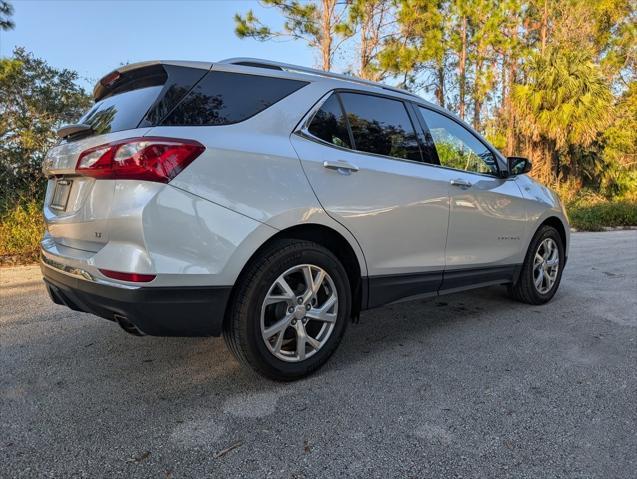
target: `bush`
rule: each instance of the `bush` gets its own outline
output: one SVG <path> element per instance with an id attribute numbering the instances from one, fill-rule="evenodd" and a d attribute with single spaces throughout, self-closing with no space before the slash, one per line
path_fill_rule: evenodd
<path id="1" fill-rule="evenodd" d="M 31 200 L 17 205 L 5 212 L 0 219 L 0 265 L 23 263 L 37 261 L 39 249 L 39 243 L 43 235 L 44 228 L 40 201 Z"/>
<path id="2" fill-rule="evenodd" d="M 599 231 L 607 227 L 637 226 L 637 202 L 633 201 L 599 202 L 589 203 L 581 201 L 567 206 L 567 211 L 572 228 L 584 231 Z"/>

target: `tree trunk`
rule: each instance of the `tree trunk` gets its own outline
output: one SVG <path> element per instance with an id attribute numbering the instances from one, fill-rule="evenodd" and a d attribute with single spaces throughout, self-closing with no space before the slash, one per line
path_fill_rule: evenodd
<path id="1" fill-rule="evenodd" d="M 461 35 L 461 50 L 458 68 L 459 78 L 459 115 L 462 120 L 465 116 L 465 106 L 466 84 L 466 71 L 467 49 L 467 18 L 466 16 L 462 18 Z"/>
<path id="2" fill-rule="evenodd" d="M 479 51 L 475 69 L 475 75 L 473 97 L 474 97 L 473 114 L 473 126 L 476 130 L 480 130 L 481 114 L 482 103 L 483 101 L 482 96 L 482 92 L 477 90 L 478 79 L 482 74 L 482 53 L 483 52 Z"/>
<path id="3" fill-rule="evenodd" d="M 514 115 L 512 98 L 513 88 L 516 80 L 517 68 L 516 58 L 510 58 L 508 67 L 507 80 L 508 85 L 507 94 L 505 101 L 505 112 L 507 124 L 506 131 L 507 154 L 511 156 L 516 154 L 517 147 L 515 129 L 515 115 Z"/>
<path id="4" fill-rule="evenodd" d="M 435 95 L 439 105 L 444 108 L 445 106 L 445 61 L 443 56 L 438 65 L 436 70 L 437 78 L 437 83 L 435 91 Z"/>
<path id="5" fill-rule="evenodd" d="M 320 45 L 322 64 L 322 69 L 328 72 L 331 68 L 332 48 L 332 21 L 336 0 L 323 0 L 321 14 L 321 32 Z"/>
<path id="6" fill-rule="evenodd" d="M 479 131 L 480 130 L 481 120 L 481 114 L 482 102 L 480 99 L 476 98 L 474 100 L 473 125 L 474 129 L 478 130 Z"/>
<path id="7" fill-rule="evenodd" d="M 511 28 L 511 44 L 513 48 L 507 56 L 506 67 L 506 89 L 503 93 L 503 100 L 506 122 L 506 151 L 507 155 L 512 156 L 518 153 L 517 137 L 515 129 L 515 118 L 512 99 L 513 89 L 517 78 L 517 58 L 515 46 L 518 38 L 515 28 Z M 504 61 L 503 68 L 505 68 Z"/>
<path id="8" fill-rule="evenodd" d="M 360 38 L 360 60 L 359 77 L 367 79 L 373 79 L 368 77 L 370 72 L 368 70 L 371 58 L 371 44 L 373 40 L 370 36 L 371 23 L 373 18 L 373 5 L 367 3 L 364 7 L 365 10 L 363 19 L 361 23 Z"/>
<path id="9" fill-rule="evenodd" d="M 541 52 L 543 54 L 546 46 L 548 33 L 548 0 L 544 0 L 544 4 L 541 22 L 540 32 Z"/>
<path id="10" fill-rule="evenodd" d="M 560 171 L 559 156 L 556 149 L 555 141 L 550 139 L 545 138 L 539 142 L 542 144 L 543 155 L 543 161 L 541 166 L 542 176 L 541 181 L 546 184 L 550 184 L 556 181 L 559 177 Z"/>

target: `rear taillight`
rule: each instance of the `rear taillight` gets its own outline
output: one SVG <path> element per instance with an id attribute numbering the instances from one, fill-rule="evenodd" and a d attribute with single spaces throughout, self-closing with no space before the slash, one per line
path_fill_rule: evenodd
<path id="1" fill-rule="evenodd" d="M 168 183 L 205 150 L 205 147 L 196 141 L 167 138 L 141 137 L 114 142 L 92 148 L 81 153 L 76 168 L 76 173 L 85 176 L 106 179 L 133 179 Z"/>
<path id="2" fill-rule="evenodd" d="M 129 273 L 103 269 L 99 269 L 100 272 L 107 277 L 119 280 L 127 281 L 132 282 L 149 282 L 155 279 L 156 275 L 150 274 Z"/>

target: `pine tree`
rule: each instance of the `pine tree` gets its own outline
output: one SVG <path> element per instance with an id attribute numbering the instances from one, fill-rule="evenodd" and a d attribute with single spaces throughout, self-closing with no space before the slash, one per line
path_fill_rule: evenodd
<path id="1" fill-rule="evenodd" d="M 0 0 L 0 30 L 9 30 L 15 28 L 15 23 L 10 19 L 13 14 L 13 7 L 8 1 L 4 0 Z"/>
<path id="2" fill-rule="evenodd" d="M 235 33 L 240 38 L 252 38 L 262 41 L 270 40 L 275 38 L 286 37 L 305 41 L 309 47 L 319 50 L 321 61 L 321 68 L 327 71 L 331 69 L 334 55 L 347 36 L 341 34 L 342 38 L 339 42 L 335 37 L 338 32 L 343 32 L 343 24 L 346 18 L 348 3 L 343 1 L 333 0 L 322 0 L 318 2 L 302 2 L 298 0 L 262 0 L 262 4 L 279 10 L 285 21 L 282 31 L 274 31 L 259 20 L 251 9 L 245 15 L 235 14 Z"/>

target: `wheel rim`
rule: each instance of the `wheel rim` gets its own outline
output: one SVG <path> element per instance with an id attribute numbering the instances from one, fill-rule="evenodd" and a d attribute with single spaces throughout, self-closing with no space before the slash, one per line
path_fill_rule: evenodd
<path id="1" fill-rule="evenodd" d="M 290 362 L 302 361 L 314 355 L 325 345 L 332 333 L 338 316 L 338 295 L 333 280 L 327 272 L 316 265 L 304 264 L 292 267 L 279 276 L 270 287 L 262 304 L 260 321 L 262 338 L 270 353 L 279 359 Z"/>
<path id="2" fill-rule="evenodd" d="M 553 287 L 557 279 L 559 268 L 559 250 L 555 241 L 550 238 L 546 238 L 539 245 L 534 257 L 533 278 L 534 284 L 537 291 L 542 294 L 548 293 Z"/>

